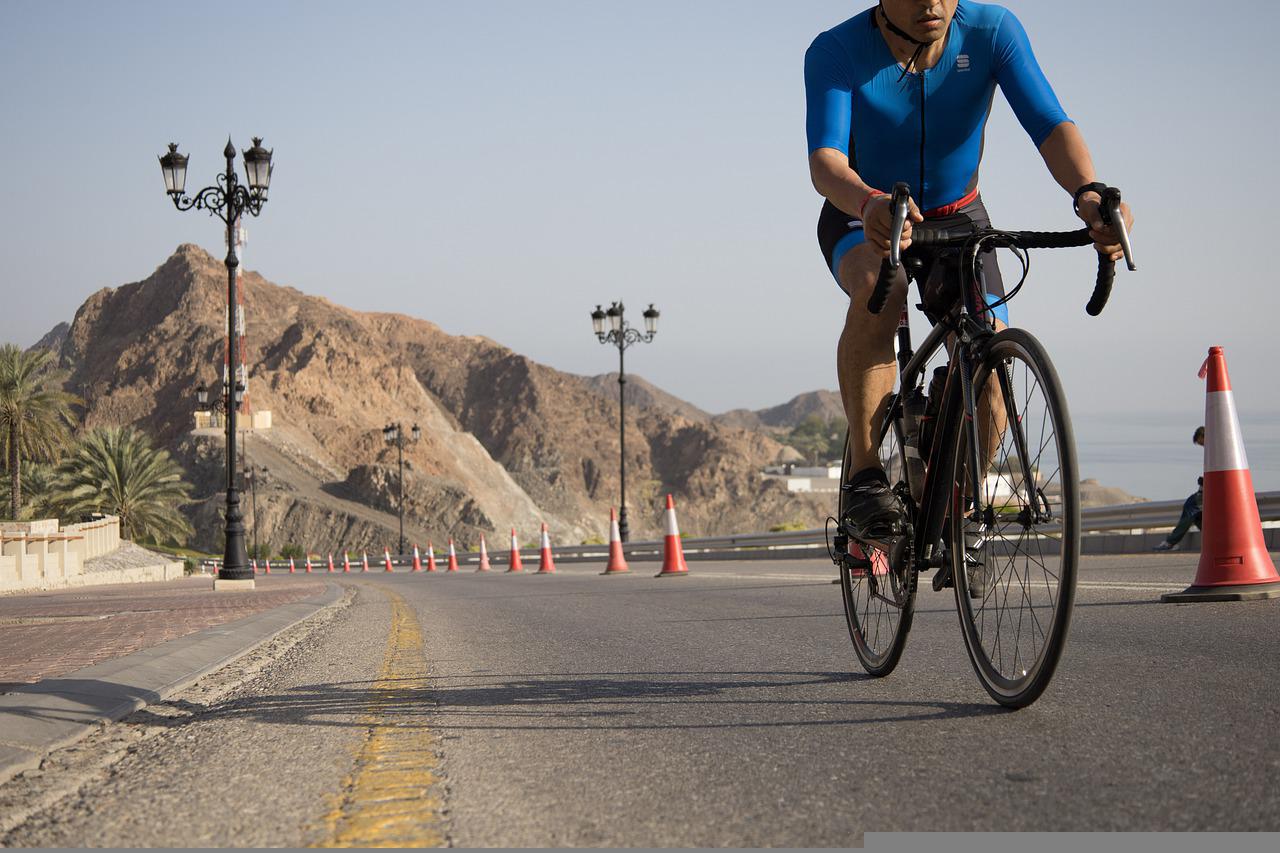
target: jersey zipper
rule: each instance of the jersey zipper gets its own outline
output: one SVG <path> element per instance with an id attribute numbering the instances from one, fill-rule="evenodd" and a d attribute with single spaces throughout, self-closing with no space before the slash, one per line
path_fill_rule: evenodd
<path id="1" fill-rule="evenodd" d="M 925 169 L 926 121 L 925 114 L 926 94 L 925 69 L 919 71 L 921 105 L 920 106 L 920 118 L 919 181 L 918 201 L 921 211 L 925 210 Z"/>

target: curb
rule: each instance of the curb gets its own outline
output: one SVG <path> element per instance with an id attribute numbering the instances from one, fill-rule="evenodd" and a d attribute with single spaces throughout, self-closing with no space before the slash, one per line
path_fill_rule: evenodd
<path id="1" fill-rule="evenodd" d="M 0 696 L 0 786 L 24 770 L 37 768 L 48 753 L 82 739 L 101 723 L 116 721 L 151 703 L 165 699 L 213 671 L 235 661 L 258 646 L 343 598 L 342 586 L 330 582 L 319 599 L 285 605 L 57 677 L 18 687 Z"/>

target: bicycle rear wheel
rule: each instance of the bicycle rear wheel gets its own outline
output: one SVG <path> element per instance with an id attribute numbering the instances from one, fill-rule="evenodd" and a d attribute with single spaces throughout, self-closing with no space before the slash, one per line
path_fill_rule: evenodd
<path id="1" fill-rule="evenodd" d="M 1060 381 L 1044 349 L 1034 337 L 1020 329 L 1007 329 L 994 336 L 973 381 L 978 428 L 976 449 L 972 445 L 973 423 L 960 428 L 955 457 L 949 545 L 959 619 L 970 659 L 984 688 L 1002 705 L 1019 709 L 1033 703 L 1047 687 L 1064 651 L 1074 600 L 1079 548 L 1079 497 L 1074 435 Z M 975 498 L 971 466 L 976 455 L 980 467 Z"/>
<path id="2" fill-rule="evenodd" d="M 868 674 L 878 677 L 888 675 L 897 665 L 903 652 L 913 619 L 915 599 L 915 573 L 912 567 L 900 565 L 906 561 L 902 554 L 893 555 L 849 539 L 846 555 L 841 556 L 840 581 L 847 624 L 856 655 Z M 906 460 L 895 424 L 891 424 L 881 445 L 880 460 L 892 486 L 897 490 L 906 488 Z M 842 486 L 853 473 L 850 446 L 846 437 L 842 474 Z M 845 491 L 842 487 L 837 518 L 843 518 L 845 507 Z"/>

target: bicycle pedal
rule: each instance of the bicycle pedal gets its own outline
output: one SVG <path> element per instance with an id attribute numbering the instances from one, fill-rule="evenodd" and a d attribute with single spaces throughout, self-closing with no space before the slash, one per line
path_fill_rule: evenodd
<path id="1" fill-rule="evenodd" d="M 953 586 L 952 570 L 950 565 L 944 564 L 932 578 L 932 586 L 935 591 L 939 591 L 945 588 L 949 588 Z"/>
<path id="2" fill-rule="evenodd" d="M 872 564 L 869 559 L 856 557 L 846 552 L 843 556 L 843 567 L 852 570 L 866 570 L 871 568 Z"/>

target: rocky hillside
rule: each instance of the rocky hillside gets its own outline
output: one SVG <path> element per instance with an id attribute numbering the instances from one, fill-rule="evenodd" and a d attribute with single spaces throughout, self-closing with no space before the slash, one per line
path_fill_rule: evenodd
<path id="1" fill-rule="evenodd" d="M 773 430 L 782 431 L 794 428 L 811 416 L 816 416 L 825 421 L 845 418 L 840 396 L 836 391 L 818 390 L 801 394 L 780 405 L 760 410 L 735 409 L 715 416 L 714 422 L 721 425 L 756 430 Z"/>
<path id="2" fill-rule="evenodd" d="M 450 336 L 431 323 L 400 315 L 357 312 L 245 273 L 250 404 L 273 412 L 274 427 L 246 441 L 248 461 L 270 468 L 258 495 L 259 537 L 277 546 L 290 542 L 319 550 L 380 547 L 394 541 L 396 483 L 393 451 L 382 442 L 381 427 L 390 420 L 422 426 L 422 441 L 406 448 L 406 535 L 418 540 L 452 535 L 469 545 L 483 532 L 503 543 L 511 525 L 528 541 L 544 519 L 562 541 L 601 536 L 618 488 L 617 400 L 602 389 L 609 377 L 583 378 L 548 368 L 485 338 Z M 221 374 L 225 304 L 225 266 L 196 245 L 183 245 L 146 280 L 97 292 L 86 301 L 67 330 L 46 339 L 72 373 L 68 388 L 85 400 L 84 424 L 136 424 L 179 455 L 203 499 L 193 507 L 202 547 L 217 546 L 222 438 L 191 433 L 194 387 L 201 382 L 213 386 Z M 668 490 L 680 501 L 682 529 L 692 534 L 729 532 L 791 521 L 817 525 L 826 513 L 825 501 L 790 494 L 760 480 L 759 469 L 775 459 L 782 447 L 765 435 L 711 422 L 693 406 L 627 407 L 628 482 L 633 536 L 656 535 L 660 529 L 660 498 Z"/>
<path id="3" fill-rule="evenodd" d="M 679 415 L 689 420 L 704 423 L 712 420 L 713 416 L 694 405 L 659 388 L 638 375 L 628 373 L 626 384 L 627 406 L 642 409 L 656 409 Z M 585 378 L 582 380 L 587 387 L 610 400 L 617 401 L 619 397 L 618 372 L 612 372 Z"/>

